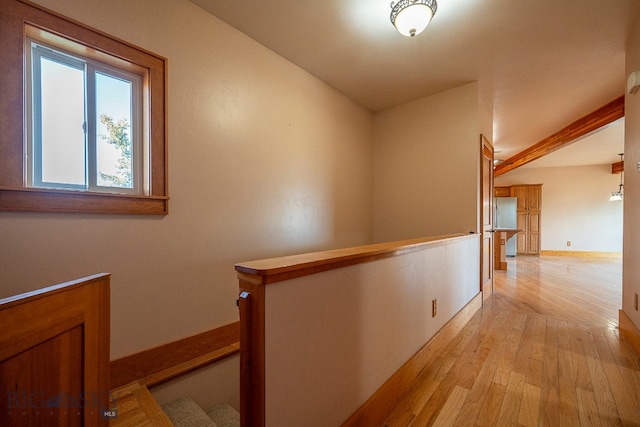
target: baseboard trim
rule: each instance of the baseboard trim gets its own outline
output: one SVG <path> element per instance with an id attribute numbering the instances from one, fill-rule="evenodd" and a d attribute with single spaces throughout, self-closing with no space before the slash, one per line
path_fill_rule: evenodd
<path id="1" fill-rule="evenodd" d="M 205 332 L 156 347 L 115 360 L 110 362 L 111 377 L 110 388 L 114 389 L 138 380 L 141 385 L 149 386 L 161 383 L 175 377 L 232 355 L 239 351 L 239 321 Z"/>
<path id="2" fill-rule="evenodd" d="M 639 356 L 640 354 L 640 331 L 623 310 L 619 310 L 619 328 L 621 336 L 628 342 L 629 342 Z"/>
<path id="3" fill-rule="evenodd" d="M 552 250 L 541 250 L 539 255 L 546 256 L 566 256 L 570 257 L 593 258 L 622 258 L 622 252 L 609 252 L 587 251 L 574 251 Z"/>
<path id="4" fill-rule="evenodd" d="M 348 419 L 341 426 L 348 427 L 381 425 L 403 398 L 408 388 L 427 365 L 435 360 L 482 306 L 482 293 L 479 293 L 435 334 L 423 347 L 396 372 Z"/>

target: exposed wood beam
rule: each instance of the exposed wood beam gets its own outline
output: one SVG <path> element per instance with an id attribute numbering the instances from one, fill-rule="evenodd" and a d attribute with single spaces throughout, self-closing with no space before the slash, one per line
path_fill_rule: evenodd
<path id="1" fill-rule="evenodd" d="M 612 163 L 612 174 L 618 174 L 623 172 L 624 170 L 624 161 L 619 161 L 621 162 Z"/>
<path id="2" fill-rule="evenodd" d="M 619 119 L 624 117 L 624 97 L 623 95 L 598 109 L 575 121 L 559 131 L 517 154 L 507 159 L 502 163 L 496 166 L 494 170 L 494 176 L 498 176 L 551 153 L 574 142 L 579 138 Z"/>

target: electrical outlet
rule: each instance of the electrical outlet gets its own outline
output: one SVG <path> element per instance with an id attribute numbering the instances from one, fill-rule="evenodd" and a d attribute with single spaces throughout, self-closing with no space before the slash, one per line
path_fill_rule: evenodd
<path id="1" fill-rule="evenodd" d="M 571 241 L 567 241 L 566 243 L 567 247 L 570 247 L 571 245 Z"/>
<path id="2" fill-rule="evenodd" d="M 437 313 L 437 299 L 433 299 L 432 302 L 432 317 L 436 317 Z"/>
<path id="3" fill-rule="evenodd" d="M 634 294 L 634 307 L 635 311 L 638 311 L 638 294 L 636 294 L 638 293 Z"/>

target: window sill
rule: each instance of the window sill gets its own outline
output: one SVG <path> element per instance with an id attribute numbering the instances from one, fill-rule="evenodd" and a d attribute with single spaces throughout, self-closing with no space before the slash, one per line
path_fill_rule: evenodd
<path id="1" fill-rule="evenodd" d="M 0 211 L 43 212 L 78 213 L 130 214 L 155 215 L 168 215 L 168 203 L 169 197 L 163 196 L 148 196 L 71 191 L 30 188 L 10 189 L 0 187 Z"/>

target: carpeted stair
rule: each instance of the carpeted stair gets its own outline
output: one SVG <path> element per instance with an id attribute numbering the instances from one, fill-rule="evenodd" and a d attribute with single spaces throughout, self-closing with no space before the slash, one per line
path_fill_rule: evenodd
<path id="1" fill-rule="evenodd" d="M 217 405 L 213 408 L 206 412 L 194 401 L 189 397 L 182 397 L 161 406 L 176 427 L 236 427 L 240 426 L 240 415 L 234 408 L 225 403 Z"/>

